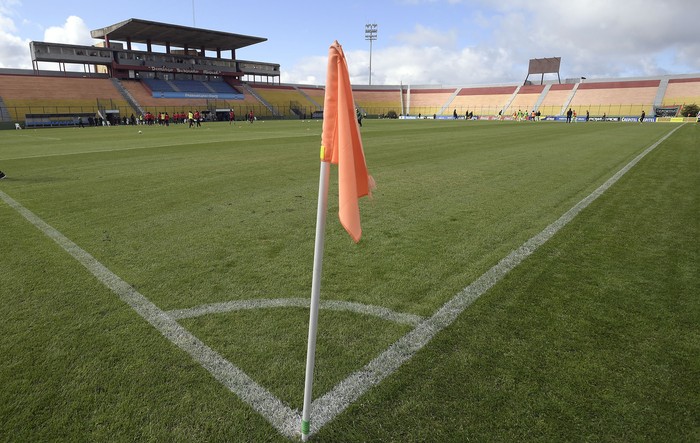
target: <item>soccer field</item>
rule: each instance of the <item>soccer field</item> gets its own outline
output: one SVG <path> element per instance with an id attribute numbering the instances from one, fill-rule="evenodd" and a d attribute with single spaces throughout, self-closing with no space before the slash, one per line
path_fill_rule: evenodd
<path id="1" fill-rule="evenodd" d="M 337 222 L 337 186 L 332 168 L 314 388 L 313 441 L 700 441 L 700 201 L 700 127 L 693 124 L 580 123 L 365 120 L 362 135 L 368 169 L 378 184 L 371 199 L 361 199 L 363 238 L 356 245 Z M 320 121 L 261 121 L 251 124 L 212 123 L 190 130 L 186 125 L 2 131 L 0 169 L 9 176 L 0 182 L 0 357 L 0 441 L 288 441 L 297 437 L 302 402 L 319 173 Z"/>

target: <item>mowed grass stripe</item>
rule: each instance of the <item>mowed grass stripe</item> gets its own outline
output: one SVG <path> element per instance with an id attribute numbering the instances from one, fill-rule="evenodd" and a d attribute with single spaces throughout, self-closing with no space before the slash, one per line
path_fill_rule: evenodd
<path id="1" fill-rule="evenodd" d="M 699 128 L 687 125 L 642 160 L 615 185 L 462 314 L 416 356 L 317 434 L 319 441 L 623 441 L 647 442 L 664 441 L 692 442 L 698 440 L 700 392 L 697 387 L 700 347 L 700 306 L 697 295 L 700 284 L 700 224 L 698 218 L 700 179 Z"/>
<path id="2" fill-rule="evenodd" d="M 0 190 L 0 198 L 18 212 L 34 226 L 54 241 L 145 320 L 175 345 L 184 351 L 200 364 L 215 378 L 264 417 L 284 435 L 291 437 L 295 432 L 293 427 L 284 428 L 286 423 L 297 422 L 299 415 L 284 404 L 237 367 L 233 365 L 188 331 L 177 323 L 177 321 L 156 306 L 131 286 L 96 260 L 91 255 Z"/>
<path id="3" fill-rule="evenodd" d="M 312 238 L 317 180 L 318 135 L 300 136 L 300 143 L 286 143 L 285 132 L 298 130 L 293 125 L 279 124 L 280 134 L 255 145 L 235 142 L 207 144 L 204 138 L 190 147 L 158 148 L 142 153 L 72 155 L 67 161 L 9 160 L 1 164 L 12 173 L 2 187 L 61 230 L 156 303 L 160 309 L 186 309 L 204 304 L 276 296 L 307 297 Z M 329 218 L 329 265 L 322 298 L 385 306 L 395 311 L 428 315 L 508 252 L 541 230 L 555 216 L 573 205 L 641 151 L 642 144 L 668 130 L 661 126 L 603 125 L 574 127 L 562 125 L 453 125 L 448 122 L 368 122 L 363 133 L 370 168 L 380 184 L 374 200 L 363 202 L 363 226 L 368 240 L 355 248 L 340 230 L 332 214 Z M 341 363 L 337 354 L 327 353 L 320 394 L 381 351 L 381 344 L 353 357 L 360 365 Z M 224 329 L 214 339 L 196 334 L 216 350 L 232 347 L 232 353 L 222 352 L 227 358 L 241 358 L 240 349 L 257 348 L 256 333 L 243 333 L 231 344 Z M 329 348 L 344 349 L 343 336 L 352 333 L 352 323 L 338 329 L 340 336 L 321 337 Z M 304 377 L 285 370 L 264 376 L 285 385 Z M 115 140 L 93 139 L 88 143 L 138 143 L 138 137 L 112 132 Z M 295 360 L 297 355 L 284 347 L 280 355 L 269 357 L 275 361 Z M 259 329 L 275 328 L 276 316 L 266 316 Z M 349 323 L 347 317 L 334 315 L 326 318 L 335 324 Z M 282 327 L 274 337 L 282 343 L 291 339 Z M 219 323 L 237 333 L 238 324 Z M 301 404 L 290 393 L 289 404 Z M 62 149 L 59 144 L 45 149 Z"/>
<path id="4" fill-rule="evenodd" d="M 453 323 L 460 314 L 475 301 L 494 286 L 504 277 L 572 220 L 583 210 L 603 194 L 642 159 L 682 126 L 677 126 L 658 141 L 651 145 L 616 173 L 602 185 L 538 234 L 530 239 L 461 291 L 433 315 L 392 345 L 379 356 L 366 365 L 362 370 L 353 374 L 312 404 L 312 414 L 311 433 L 315 433 L 328 422 L 348 407 L 368 390 L 380 383 L 389 376 L 432 340 L 435 335 Z"/>

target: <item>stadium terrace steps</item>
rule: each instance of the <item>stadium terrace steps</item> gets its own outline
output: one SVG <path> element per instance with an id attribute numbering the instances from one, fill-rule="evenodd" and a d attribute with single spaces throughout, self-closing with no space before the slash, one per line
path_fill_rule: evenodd
<path id="1" fill-rule="evenodd" d="M 108 78 L 55 77 L 44 76 L 0 75 L 0 90 L 5 100 L 15 99 L 24 100 L 86 100 L 105 99 L 122 100 L 121 96 Z"/>
<path id="2" fill-rule="evenodd" d="M 136 115 L 143 115 L 145 112 L 139 104 L 129 92 L 123 85 L 121 81 L 117 78 L 111 78 L 112 82 L 114 85 L 131 107 L 133 111 L 135 111 Z"/>
<path id="3" fill-rule="evenodd" d="M 663 98 L 662 101 L 662 105 L 700 104 L 700 78 L 690 78 L 688 79 L 670 79 Z"/>
<path id="4" fill-rule="evenodd" d="M 211 91 L 204 83 L 200 81 L 190 80 L 169 80 L 168 82 L 172 87 L 175 91 L 182 92 L 205 93 L 211 93 Z"/>
<path id="5" fill-rule="evenodd" d="M 238 89 L 223 81 L 211 81 L 206 83 L 207 87 L 213 92 L 226 93 L 234 93 L 238 94 L 242 93 Z"/>
<path id="6" fill-rule="evenodd" d="M 315 87 L 309 86 L 308 87 L 302 86 L 298 86 L 299 91 L 303 93 L 304 95 L 308 96 L 310 100 L 321 108 L 323 107 L 325 99 L 325 89 L 320 86 Z"/>
<path id="7" fill-rule="evenodd" d="M 503 108 L 503 113 L 506 113 L 508 109 L 512 104 L 519 92 L 522 86 L 517 86 L 517 87 L 511 96 L 506 104 Z"/>
<path id="8" fill-rule="evenodd" d="M 656 93 L 656 95 L 653 102 L 653 106 L 656 107 L 661 106 L 664 97 L 668 86 L 669 80 L 668 78 L 663 78 L 661 81 Z"/>
<path id="9" fill-rule="evenodd" d="M 577 92 L 580 83 L 575 83 L 577 84 L 574 84 L 570 92 L 567 96 L 565 101 L 559 113 L 560 115 L 564 115 L 567 111 L 567 110 L 571 105 L 571 103 Z"/>
<path id="10" fill-rule="evenodd" d="M 305 113 L 310 114 L 319 107 L 310 100 L 300 91 L 293 86 L 271 85 L 254 85 L 252 87 L 258 95 L 261 98 L 274 109 L 276 110 L 278 115 L 283 116 L 299 116 Z"/>
<path id="11" fill-rule="evenodd" d="M 458 94 L 461 88 L 456 88 L 452 94 L 449 97 L 447 101 L 442 107 L 438 113 L 440 114 L 444 114 L 448 112 L 448 108 L 450 108 L 451 103 Z"/>
<path id="12" fill-rule="evenodd" d="M 503 109 L 503 113 L 506 115 L 515 111 L 520 110 L 529 112 L 537 109 L 537 106 L 543 98 L 551 85 L 528 85 L 526 86 L 522 86 L 517 90 L 515 95 L 509 105 Z"/>
<path id="13" fill-rule="evenodd" d="M 323 99 L 322 99 L 320 104 L 308 93 L 306 89 L 298 87 L 299 86 L 294 86 L 295 89 L 306 98 L 307 102 L 308 101 L 319 110 L 323 107 Z"/>
<path id="14" fill-rule="evenodd" d="M 660 80 L 650 81 L 614 82 L 588 83 L 580 83 L 568 107 L 579 108 L 579 114 L 583 113 L 583 108 L 610 107 L 611 111 L 607 114 L 615 113 L 621 115 L 637 115 L 643 110 L 651 114 L 655 98 L 660 85 Z M 617 111 L 614 105 L 618 106 Z"/>
<path id="15" fill-rule="evenodd" d="M 545 85 L 536 102 L 533 109 L 537 111 L 541 110 L 539 109 L 544 99 L 547 95 L 552 85 L 550 84 L 546 84 L 548 85 Z"/>
<path id="16" fill-rule="evenodd" d="M 567 102 L 572 90 L 574 86 L 573 84 L 553 84 L 549 89 L 547 95 L 543 98 L 539 108 L 540 112 L 544 115 L 561 115 L 561 109 L 563 109 L 563 103 Z"/>
<path id="17" fill-rule="evenodd" d="M 297 117 L 323 109 L 325 91 L 323 86 L 295 85 L 244 84 L 237 89 L 222 81 L 210 82 L 150 79 L 117 81 L 104 77 L 53 76 L 5 73 L 0 75 L 0 120 L 23 122 L 26 114 L 38 113 L 55 114 L 94 112 L 99 109 L 117 109 L 128 117 L 136 103 L 143 110 L 168 112 L 222 108 L 234 109 L 238 116 L 252 110 L 256 116 Z M 513 110 L 539 110 L 544 115 L 560 115 L 571 107 L 582 116 L 588 109 L 592 116 L 621 116 L 638 115 L 643 109 L 650 115 L 656 106 L 681 106 L 685 104 L 700 103 L 700 74 L 681 76 L 665 76 L 654 78 L 539 85 L 507 85 L 474 87 L 386 86 L 355 86 L 353 90 L 356 106 L 371 115 L 381 115 L 393 110 L 400 114 L 449 115 L 456 109 L 459 115 L 464 115 L 465 111 L 484 116 L 494 116 L 506 108 L 506 115 L 511 115 Z M 153 90 L 174 91 L 202 91 L 204 97 L 186 98 L 153 97 Z M 243 99 L 228 100 L 210 97 L 217 92 L 232 92 Z"/>
<path id="18" fill-rule="evenodd" d="M 13 120 L 11 117 L 10 113 L 5 104 L 4 100 L 0 96 L 0 122 L 9 122 Z"/>
<path id="19" fill-rule="evenodd" d="M 206 82 L 194 80 L 173 80 L 153 79 L 149 78 L 147 79 L 140 79 L 143 83 L 152 93 L 165 92 L 185 92 L 211 94 L 220 93 L 241 93 L 237 89 L 222 81 L 216 81 Z"/>
<path id="20" fill-rule="evenodd" d="M 150 90 L 139 80 L 122 80 L 123 86 L 140 106 L 144 110 L 156 111 L 161 110 L 165 111 L 169 109 L 169 112 L 180 111 L 187 111 L 187 108 L 198 109 L 204 109 L 208 100 L 202 99 L 180 98 L 154 98 Z"/>
<path id="21" fill-rule="evenodd" d="M 406 107 L 406 113 L 414 115 L 421 114 L 427 115 L 430 114 L 437 114 L 445 105 L 449 101 L 455 90 L 451 88 L 446 89 L 440 88 L 422 89 L 414 88 L 409 88 L 404 92 Z"/>
<path id="22" fill-rule="evenodd" d="M 274 109 L 272 105 L 265 100 L 251 85 L 247 84 L 242 84 L 242 89 L 259 101 L 259 104 L 262 104 L 268 111 L 272 116 L 279 116 L 279 113 Z"/>
<path id="23" fill-rule="evenodd" d="M 401 92 L 397 89 L 359 89 L 353 89 L 353 97 L 357 107 L 361 108 L 365 113 L 378 115 L 387 113 L 391 110 L 401 114 Z"/>
<path id="24" fill-rule="evenodd" d="M 513 95 L 518 86 L 495 86 L 493 87 L 484 87 L 462 88 L 452 104 L 456 108 L 461 110 L 473 112 L 477 115 L 497 115 L 503 108 L 507 102 Z"/>

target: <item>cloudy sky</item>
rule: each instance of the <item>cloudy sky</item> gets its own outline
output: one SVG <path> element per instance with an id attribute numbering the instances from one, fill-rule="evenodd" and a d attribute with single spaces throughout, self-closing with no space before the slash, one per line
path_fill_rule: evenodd
<path id="1" fill-rule="evenodd" d="M 218 0 L 118 0 L 114 1 L 0 0 L 0 68 L 31 68 L 28 43 L 34 41 L 91 44 L 90 31 L 131 18 L 136 18 L 267 38 L 266 42 L 236 51 L 239 59 L 280 63 L 283 83 L 324 84 L 328 46 L 336 39 L 341 43 L 348 59 L 352 84 L 367 84 L 369 80 L 370 45 L 365 38 L 365 23 L 378 24 L 377 40 L 372 45 L 372 84 L 454 85 L 459 84 L 490 84 L 522 82 L 527 75 L 528 60 L 532 58 L 562 57 L 560 78 L 601 78 L 700 73 L 700 35 L 697 30 L 700 0 L 538 0 L 534 1 L 440 0 L 355 0 L 351 1 L 281 0 L 254 1 Z M 548 74 L 544 79 L 557 79 Z"/>

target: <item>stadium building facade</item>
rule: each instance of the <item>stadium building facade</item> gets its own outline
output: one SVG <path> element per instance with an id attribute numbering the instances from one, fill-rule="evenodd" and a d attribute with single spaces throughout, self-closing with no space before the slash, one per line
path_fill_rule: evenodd
<path id="1" fill-rule="evenodd" d="M 39 72 L 39 62 L 57 63 L 60 71 L 65 71 L 67 64 L 83 66 L 84 73 L 105 73 L 112 77 L 122 79 L 143 79 L 224 81 L 235 84 L 245 80 L 279 83 L 280 65 L 275 63 L 243 60 L 236 59 L 236 50 L 266 41 L 266 38 L 181 26 L 132 18 L 109 26 L 91 31 L 92 38 L 103 40 L 95 46 L 72 45 L 30 41 L 30 50 L 34 72 Z M 136 49 L 135 44 L 145 45 L 145 50 Z"/>

